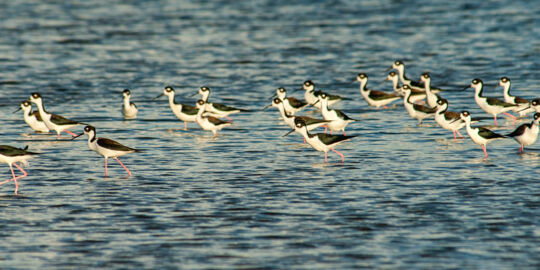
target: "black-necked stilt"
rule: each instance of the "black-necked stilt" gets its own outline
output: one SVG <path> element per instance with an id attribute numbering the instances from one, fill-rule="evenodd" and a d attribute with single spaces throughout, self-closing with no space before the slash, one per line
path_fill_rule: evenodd
<path id="1" fill-rule="evenodd" d="M 539 129 L 540 113 L 534 113 L 534 117 L 532 122 L 528 124 L 522 124 L 511 133 L 506 136 L 511 137 L 517 141 L 521 145 L 520 152 L 523 153 L 524 151 L 524 147 L 533 144 L 537 140 Z"/>
<path id="2" fill-rule="evenodd" d="M 49 130 L 44 122 L 40 116 L 38 111 L 32 111 L 32 109 L 31 102 L 27 101 L 24 101 L 20 103 L 20 108 L 15 111 L 14 112 L 14 113 L 20 110 L 23 110 L 24 116 L 24 121 L 35 131 L 41 133 L 47 133 L 50 131 Z"/>
<path id="3" fill-rule="evenodd" d="M 308 131 L 310 131 L 316 128 L 324 126 L 331 121 L 321 119 L 317 119 L 306 116 L 297 116 L 289 114 L 285 111 L 284 106 L 282 100 L 278 98 L 274 98 L 271 105 L 270 106 L 278 108 L 279 111 L 284 121 L 289 127 L 294 129 L 295 127 L 295 122 L 294 124 L 295 119 L 302 119 L 306 124 Z M 305 144 L 305 140 L 304 138 L 304 142 Z"/>
<path id="4" fill-rule="evenodd" d="M 84 128 L 84 132 L 80 134 L 73 138 L 74 139 L 84 134 L 88 134 L 88 146 L 89 148 L 105 158 L 105 179 L 107 176 L 107 164 L 108 158 L 115 158 L 121 166 L 125 169 L 129 176 L 133 175 L 128 168 L 117 158 L 121 156 L 131 153 L 138 152 L 140 151 L 123 145 L 113 140 L 105 138 L 98 138 L 96 132 L 95 128 L 89 125 Z"/>
<path id="5" fill-rule="evenodd" d="M 176 117 L 180 120 L 184 122 L 184 130 L 187 130 L 187 122 L 195 122 L 196 120 L 198 110 L 196 107 L 184 104 L 178 103 L 175 100 L 175 91 L 171 86 L 166 86 L 163 92 L 154 99 L 156 99 L 164 95 L 168 97 L 170 107 Z"/>
<path id="6" fill-rule="evenodd" d="M 287 97 L 287 92 L 285 88 L 281 87 L 277 88 L 276 93 L 277 97 L 281 100 L 285 110 L 287 113 L 293 115 L 304 108 L 308 105 L 310 105 L 308 103 L 297 99 L 293 97 Z"/>
<path id="7" fill-rule="evenodd" d="M 312 80 L 308 80 L 303 83 L 302 88 L 305 92 L 304 95 L 306 102 L 319 109 L 321 109 L 321 103 L 317 102 L 318 100 L 318 96 L 323 93 L 327 95 L 328 97 L 328 105 L 330 106 L 342 100 L 343 98 L 337 95 L 332 95 L 322 92 L 321 90 L 315 91 L 315 85 Z"/>
<path id="8" fill-rule="evenodd" d="M 18 193 L 18 184 L 17 180 L 25 177 L 29 174 L 22 168 L 22 164 L 27 164 L 28 162 L 27 160 L 34 157 L 40 153 L 36 153 L 27 151 L 27 147 L 23 149 L 17 148 L 10 146 L 4 145 L 0 145 L 0 162 L 7 163 L 10 167 L 12 174 L 13 178 L 0 182 L 0 185 L 2 185 L 12 181 L 14 181 L 15 185 L 15 190 L 14 194 L 17 195 Z M 12 165 L 14 165 L 24 174 L 22 175 L 16 176 Z M 21 166 L 18 165 L 17 162 L 21 162 Z"/>
<path id="9" fill-rule="evenodd" d="M 207 86 L 203 86 L 198 90 L 198 94 L 202 95 L 202 99 L 205 103 L 205 112 L 206 114 L 217 118 L 224 117 L 231 121 L 233 120 L 227 116 L 234 113 L 247 112 L 248 110 L 231 107 L 223 104 L 217 103 L 212 103 L 208 101 L 208 99 L 210 94 L 210 90 Z"/>
<path id="10" fill-rule="evenodd" d="M 411 92 L 411 88 L 407 85 L 403 85 L 402 87 L 405 94 L 403 101 L 404 105 L 405 108 L 411 117 L 417 119 L 418 121 L 418 125 L 422 124 L 422 120 L 430 117 L 434 115 L 437 109 L 436 107 L 434 108 L 429 108 L 426 106 L 418 104 L 412 103 L 410 100 Z"/>
<path id="11" fill-rule="evenodd" d="M 404 85 L 408 85 L 411 89 L 416 90 L 424 91 L 425 87 L 424 87 L 423 83 L 415 81 L 412 80 L 406 77 L 405 72 L 405 66 L 403 62 L 398 60 L 397 60 L 393 62 L 392 68 L 397 70 L 398 72 L 399 78 Z M 437 93 L 441 91 L 439 88 L 431 86 L 431 88 L 432 92 Z"/>
<path id="12" fill-rule="evenodd" d="M 404 96 L 403 87 L 399 85 L 399 78 L 396 72 L 392 71 L 390 71 L 387 76 L 385 80 L 388 80 L 392 82 L 393 88 L 396 93 L 402 96 Z M 411 103 L 415 103 L 419 101 L 422 101 L 426 96 L 426 95 L 425 91 L 421 90 L 417 90 L 411 89 L 411 93 L 410 100 Z"/>
<path id="13" fill-rule="evenodd" d="M 228 126 L 232 125 L 232 122 L 228 121 L 224 121 L 212 116 L 205 116 L 205 112 L 206 108 L 205 103 L 203 100 L 198 100 L 196 105 L 199 110 L 196 116 L 196 122 L 203 130 L 212 131 L 214 137 L 217 136 L 217 131 L 220 130 L 225 127 Z"/>
<path id="14" fill-rule="evenodd" d="M 346 115 L 342 111 L 328 108 L 328 104 L 329 98 L 325 93 L 318 94 L 318 102 L 321 103 L 321 111 L 322 115 L 325 120 L 330 121 L 327 126 L 331 133 L 333 131 L 342 131 L 344 135 L 346 135 L 345 128 L 348 124 L 357 121 L 357 120 L 351 118 Z"/>
<path id="15" fill-rule="evenodd" d="M 485 112 L 494 116 L 494 122 L 497 127 L 497 114 L 503 113 L 511 117 L 516 121 L 516 117 L 506 112 L 513 109 L 517 106 L 492 97 L 482 97 L 483 89 L 483 84 L 482 80 L 478 79 L 473 79 L 470 85 L 465 88 L 471 87 L 475 89 L 475 101 Z"/>
<path id="16" fill-rule="evenodd" d="M 521 117 L 522 116 L 526 115 L 528 113 L 533 111 L 532 109 L 528 110 L 527 110 L 530 106 L 530 101 L 526 99 L 516 96 L 514 96 L 510 94 L 511 82 L 509 78 L 507 77 L 502 77 L 499 81 L 499 86 L 503 86 L 503 94 L 505 102 L 516 105 L 518 106 L 512 110 L 519 113 Z"/>
<path id="17" fill-rule="evenodd" d="M 304 138 L 315 150 L 325 152 L 325 163 L 327 163 L 327 153 L 330 149 L 335 152 L 341 156 L 342 163 L 344 162 L 344 158 L 343 154 L 335 150 L 334 147 L 341 143 L 350 139 L 351 138 L 356 137 L 356 135 L 351 136 L 341 135 L 333 135 L 324 133 L 310 134 L 307 128 L 305 121 L 299 118 L 295 118 L 295 128 L 283 136 L 285 136 L 295 131 L 296 131 L 303 135 Z"/>
<path id="18" fill-rule="evenodd" d="M 474 143 L 481 145 L 485 155 L 484 159 L 487 159 L 488 156 L 486 147 L 488 143 L 492 141 L 497 139 L 504 138 L 505 136 L 495 133 L 488 129 L 481 127 L 471 127 L 471 117 L 469 111 L 463 111 L 460 115 L 461 120 L 465 121 L 466 130 L 468 134 Z M 459 121 L 458 119 L 454 121 Z"/>
<path id="19" fill-rule="evenodd" d="M 289 127 L 294 128 L 295 126 L 294 119 L 297 118 L 304 120 L 306 124 L 308 131 L 310 131 L 318 127 L 324 126 L 325 125 L 330 122 L 326 120 L 313 118 L 306 116 L 297 116 L 289 114 L 284 108 L 284 103 L 281 99 L 277 98 L 274 98 L 271 105 L 270 106 L 278 108 L 279 111 L 284 121 Z"/>
<path id="20" fill-rule="evenodd" d="M 437 105 L 437 100 L 441 98 L 439 95 L 435 94 L 431 88 L 431 78 L 429 74 L 430 73 L 423 73 L 420 78 L 420 79 L 424 84 L 424 90 L 426 94 L 426 96 L 427 104 L 431 107 L 436 107 Z"/>
<path id="21" fill-rule="evenodd" d="M 136 105 L 132 102 L 130 102 L 131 93 L 129 89 L 124 89 L 122 93 L 123 97 L 123 110 L 122 110 L 124 117 L 124 119 L 135 119 L 137 116 L 138 109 Z"/>
<path id="22" fill-rule="evenodd" d="M 401 98 L 401 96 L 397 93 L 388 93 L 380 91 L 367 89 L 367 85 L 368 77 L 365 73 L 359 73 L 356 78 L 356 81 L 360 82 L 360 92 L 366 101 L 370 106 L 374 106 L 377 108 L 381 107 L 387 108 L 386 105 L 392 102 Z"/>
<path id="23" fill-rule="evenodd" d="M 456 133 L 463 139 L 463 135 L 458 131 L 465 126 L 465 121 L 461 120 L 459 113 L 447 110 L 448 108 L 448 102 L 445 98 L 440 98 L 437 102 L 437 110 L 435 114 L 435 119 L 438 124 L 444 129 L 452 131 L 455 139 L 457 140 Z"/>
<path id="24" fill-rule="evenodd" d="M 48 129 L 57 131 L 57 136 L 59 139 L 61 131 L 63 131 L 73 136 L 77 136 L 78 135 L 68 130 L 70 128 L 83 124 L 79 122 L 65 118 L 61 116 L 49 113 L 45 110 L 42 97 L 39 93 L 32 93 L 30 97 L 30 101 L 36 104 L 40 116 L 44 122 Z"/>

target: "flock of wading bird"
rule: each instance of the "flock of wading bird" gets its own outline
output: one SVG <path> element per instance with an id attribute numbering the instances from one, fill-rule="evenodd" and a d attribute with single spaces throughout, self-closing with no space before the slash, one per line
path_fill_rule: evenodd
<path id="1" fill-rule="evenodd" d="M 423 119 L 433 117 L 442 128 L 452 131 L 455 139 L 463 137 L 459 131 L 463 126 L 474 143 L 481 145 L 484 152 L 484 160 L 488 157 L 486 145 L 493 140 L 508 137 L 515 139 L 520 145 L 519 151 L 523 153 L 524 147 L 535 143 L 539 131 L 540 111 L 540 99 L 527 100 L 510 94 L 510 79 L 506 77 L 500 78 L 499 85 L 503 87 L 504 100 L 483 96 L 483 81 L 475 78 L 468 87 L 475 88 L 475 102 L 487 113 L 493 115 L 495 127 L 497 124 L 497 115 L 503 113 L 516 120 L 517 116 L 507 113 L 512 111 L 524 117 L 531 112 L 535 112 L 532 122 L 520 125 L 511 133 L 504 135 L 498 134 L 484 127 L 474 127 L 470 124 L 475 121 L 468 111 L 456 112 L 448 111 L 449 102 L 440 96 L 442 89 L 432 86 L 429 73 L 422 73 L 419 82 L 406 78 L 404 63 L 398 60 L 393 63 L 391 69 L 397 70 L 389 72 L 386 80 L 392 81 L 394 91 L 390 93 L 367 89 L 368 76 L 364 73 L 359 73 L 356 78 L 360 85 L 360 93 L 370 106 L 387 108 L 388 104 L 401 99 L 408 114 L 421 124 Z M 328 151 L 332 150 L 338 154 L 344 163 L 344 155 L 334 149 L 337 145 L 356 136 L 346 135 L 345 129 L 348 124 L 357 121 L 341 111 L 329 107 L 345 98 L 315 89 L 315 84 L 309 80 L 302 84 L 305 102 L 289 96 L 284 88 L 277 89 L 270 106 L 278 108 L 284 122 L 293 129 L 284 136 L 296 131 L 301 134 L 306 142 L 318 151 L 324 152 L 326 164 Z M 19 110 L 24 112 L 24 120 L 35 132 L 44 133 L 55 130 L 59 139 L 62 131 L 72 135 L 74 139 L 84 134 L 88 135 L 88 147 L 105 158 L 105 177 L 107 177 L 107 158 L 115 158 L 131 177 L 131 172 L 117 157 L 139 151 L 110 139 L 97 137 L 95 127 L 54 114 L 45 110 L 42 96 L 38 93 L 32 93 L 28 100 L 21 102 Z M 221 104 L 209 102 L 210 88 L 203 86 L 196 92 L 203 97 L 193 106 L 175 102 L 175 90 L 168 85 L 158 97 L 167 96 L 171 110 L 179 120 L 184 121 L 184 129 L 187 129 L 187 122 L 195 122 L 204 130 L 211 131 L 215 137 L 218 131 L 232 124 L 229 114 L 248 111 Z M 1 182 L 0 185 L 13 181 L 15 185 L 15 196 L 18 192 L 18 180 L 27 176 L 27 172 L 17 163 L 26 164 L 28 160 L 40 153 L 28 151 L 28 147 L 20 148 L 0 144 L 0 160 L 10 166 L 12 178 Z M 130 101 L 131 91 L 126 88 L 123 92 L 123 104 L 122 111 L 125 119 L 137 119 L 138 107 Z M 298 116 L 297 113 L 308 106 L 313 106 L 321 112 L 322 120 L 306 116 Z M 85 125 L 83 133 L 76 134 L 68 130 L 79 125 Z M 319 127 L 325 127 L 324 133 L 313 134 L 309 131 Z M 13 164 L 24 174 L 16 176 L 13 168 Z M 36 105 L 38 111 L 32 111 L 32 102 Z M 218 118 L 228 118 L 227 122 Z M 344 134 L 331 134 L 340 131 Z"/>

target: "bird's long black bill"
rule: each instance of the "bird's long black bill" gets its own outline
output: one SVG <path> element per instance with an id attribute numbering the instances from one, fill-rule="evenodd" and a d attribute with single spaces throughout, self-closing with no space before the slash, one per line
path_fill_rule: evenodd
<path id="1" fill-rule="evenodd" d="M 189 96 L 189 97 L 193 97 L 199 94 L 198 92 L 196 93 L 195 93 Z"/>
<path id="2" fill-rule="evenodd" d="M 76 136 L 72 137 L 71 141 L 72 140 L 73 140 L 83 135 L 84 133 L 84 132 L 80 134 L 79 134 Z"/>
<path id="3" fill-rule="evenodd" d="M 268 105 L 264 107 L 261 111 L 263 111 L 271 107 L 273 105 Z"/>
<path id="4" fill-rule="evenodd" d="M 23 108 L 19 107 L 18 109 L 12 112 L 13 113 L 15 113 L 21 110 Z"/>
<path id="5" fill-rule="evenodd" d="M 153 100 L 155 100 L 165 95 L 162 93 L 161 94 L 153 98 Z"/>
<path id="6" fill-rule="evenodd" d="M 312 105 L 312 106 L 316 105 L 319 101 L 318 99 L 317 101 L 310 105 Z"/>
<path id="7" fill-rule="evenodd" d="M 293 129 L 291 130 L 282 136 L 283 137 L 284 137 L 295 131 L 295 129 Z"/>

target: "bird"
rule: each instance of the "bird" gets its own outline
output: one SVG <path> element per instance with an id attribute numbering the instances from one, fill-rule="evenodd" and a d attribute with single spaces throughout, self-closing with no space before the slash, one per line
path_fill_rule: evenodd
<path id="1" fill-rule="evenodd" d="M 516 117 L 506 112 L 513 109 L 518 105 L 507 103 L 503 101 L 496 98 L 490 97 L 482 97 L 483 89 L 483 84 L 482 80 L 478 79 L 473 79 L 470 85 L 465 87 L 464 89 L 471 87 L 475 89 L 475 101 L 485 112 L 494 116 L 494 122 L 497 127 L 497 114 L 503 113 L 507 115 L 516 120 Z"/>
<path id="2" fill-rule="evenodd" d="M 411 88 L 407 85 L 403 85 L 402 87 L 405 94 L 404 101 L 404 106 L 407 111 L 411 117 L 416 119 L 418 120 L 418 124 L 419 126 L 422 122 L 424 118 L 425 119 L 434 115 L 437 110 L 437 108 L 429 108 L 426 106 L 419 104 L 411 103 L 410 99 L 411 95 Z"/>
<path id="3" fill-rule="evenodd" d="M 504 138 L 505 136 L 495 133 L 488 129 L 481 127 L 471 127 L 471 114 L 467 111 L 462 111 L 460 115 L 460 120 L 465 121 L 465 126 L 468 134 L 474 143 L 481 145 L 485 155 L 484 160 L 488 159 L 487 148 L 487 144 L 492 141 L 498 139 Z M 458 119 L 454 120 L 458 122 Z"/>
<path id="4" fill-rule="evenodd" d="M 525 110 L 530 107 L 530 101 L 526 99 L 516 96 L 511 95 L 510 92 L 511 82 L 509 78 L 505 76 L 499 80 L 499 86 L 503 86 L 503 94 L 505 102 L 516 105 L 518 106 L 514 108 L 514 112 L 518 112 L 520 116 L 523 116 L 532 111 L 533 110 Z"/>
<path id="5" fill-rule="evenodd" d="M 78 135 L 68 130 L 73 127 L 84 124 L 83 123 L 68 119 L 56 114 L 52 114 L 45 110 L 42 97 L 39 93 L 35 92 L 30 95 L 30 101 L 36 104 L 40 116 L 48 129 L 57 131 L 57 137 L 60 138 L 60 133 L 63 131 L 73 136 L 77 136 Z"/>
<path id="6" fill-rule="evenodd" d="M 404 96 L 403 89 L 403 87 L 399 85 L 399 78 L 396 72 L 392 71 L 390 71 L 387 76 L 385 80 L 391 81 L 393 86 L 394 92 L 402 96 Z M 415 103 L 423 100 L 426 96 L 426 95 L 425 91 L 421 90 L 417 90 L 411 89 L 411 93 L 410 100 L 411 103 Z"/>
<path id="7" fill-rule="evenodd" d="M 225 127 L 228 126 L 232 125 L 232 122 L 228 121 L 224 121 L 212 116 L 205 116 L 204 114 L 206 109 L 205 102 L 205 101 L 201 99 L 197 101 L 197 105 L 196 105 L 199 111 L 198 112 L 196 116 L 196 123 L 204 130 L 210 131 L 212 132 L 214 137 L 217 136 L 217 131 L 220 130 Z"/>
<path id="8" fill-rule="evenodd" d="M 424 91 L 425 88 L 422 82 L 414 81 L 406 77 L 405 72 L 405 66 L 403 62 L 399 60 L 395 60 L 391 68 L 396 69 L 398 72 L 399 78 L 404 85 L 408 85 L 411 89 L 416 90 Z M 440 88 L 431 86 L 432 92 L 437 93 L 441 91 L 441 89 Z"/>
<path id="9" fill-rule="evenodd" d="M 0 145 L 0 161 L 9 165 L 12 173 L 12 178 L 0 182 L 0 185 L 2 185 L 12 181 L 14 181 L 15 185 L 15 189 L 14 194 L 18 196 L 18 184 L 17 180 L 25 177 L 29 174 L 22 168 L 22 164 L 28 164 L 27 160 L 39 154 L 39 153 L 27 151 L 28 147 L 26 147 L 23 149 L 10 146 L 6 145 Z M 22 175 L 16 176 L 12 165 L 14 165 L 24 174 Z M 21 166 L 18 165 L 17 162 L 21 162 Z"/>
<path id="10" fill-rule="evenodd" d="M 113 140 L 106 138 L 97 137 L 96 130 L 92 125 L 86 125 L 82 133 L 71 139 L 76 139 L 76 138 L 85 134 L 88 135 L 88 145 L 89 149 L 94 151 L 105 158 L 105 178 L 107 178 L 107 164 L 108 158 L 112 158 L 116 159 L 119 164 L 125 169 L 129 176 L 133 176 L 131 172 L 117 157 L 136 152 L 140 152 L 140 150 L 134 149 L 123 145 Z"/>
<path id="11" fill-rule="evenodd" d="M 437 110 L 435 113 L 435 119 L 438 124 L 444 129 L 452 131 L 455 139 L 457 140 L 456 133 L 463 139 L 463 135 L 458 131 L 465 126 L 465 121 L 461 120 L 459 113 L 447 110 L 448 108 L 448 101 L 442 97 L 437 100 Z"/>
<path id="12" fill-rule="evenodd" d="M 330 106 L 344 99 L 343 97 L 336 95 L 332 95 L 325 93 L 320 90 L 315 91 L 315 85 L 312 80 L 308 80 L 303 82 L 303 84 L 301 89 L 305 90 L 304 97 L 306 101 L 306 102 L 319 109 L 321 109 L 322 104 L 317 102 L 318 100 L 318 96 L 323 93 L 327 95 L 328 97 L 328 105 Z"/>
<path id="13" fill-rule="evenodd" d="M 437 100 L 441 97 L 432 91 L 431 86 L 431 76 L 426 72 L 421 75 L 420 80 L 420 81 L 424 83 L 425 90 L 427 103 L 430 107 L 436 107 L 437 105 Z"/>
<path id="14" fill-rule="evenodd" d="M 44 122 L 40 116 L 38 111 L 32 111 L 32 106 L 30 101 L 27 100 L 22 102 L 21 101 L 19 109 L 18 109 L 12 113 L 14 113 L 18 111 L 23 110 L 24 115 L 23 117 L 24 121 L 36 132 L 41 133 L 47 133 L 50 131 L 49 130 Z"/>
<path id="15" fill-rule="evenodd" d="M 333 131 L 342 131 L 345 136 L 345 127 L 350 123 L 358 120 L 349 117 L 340 110 L 332 109 L 328 109 L 328 103 L 329 97 L 324 93 L 318 94 L 318 100 L 321 104 L 321 112 L 324 120 L 331 121 L 327 125 L 330 131 L 330 135 Z"/>
<path id="16" fill-rule="evenodd" d="M 286 136 L 295 131 L 303 135 L 304 138 L 315 150 L 320 151 L 325 153 L 325 163 L 327 163 L 327 151 L 331 150 L 337 153 L 341 158 L 342 163 L 344 163 L 344 155 L 333 148 L 337 145 L 354 137 L 357 135 L 350 136 L 342 135 L 334 135 L 323 133 L 310 134 L 307 128 L 305 121 L 299 118 L 295 118 L 295 128 L 283 136 Z"/>
<path id="17" fill-rule="evenodd" d="M 212 103 L 208 101 L 209 96 L 211 91 L 209 87 L 203 86 L 198 89 L 198 94 L 202 95 L 202 99 L 205 103 L 205 114 L 218 118 L 224 117 L 231 121 L 233 120 L 227 116 L 234 113 L 246 112 L 249 110 L 234 108 L 236 107 L 231 107 L 223 104 L 217 103 Z"/>
<path id="18" fill-rule="evenodd" d="M 359 73 L 356 78 L 356 81 L 360 82 L 360 92 L 368 104 L 377 108 L 381 107 L 387 108 L 386 104 L 387 105 L 396 100 L 401 99 L 400 95 L 396 93 L 388 93 L 380 91 L 367 89 L 367 84 L 368 78 L 367 74 L 363 73 Z"/>
<path id="19" fill-rule="evenodd" d="M 170 107 L 175 116 L 180 120 L 184 122 L 184 130 L 187 130 L 187 122 L 195 122 L 198 110 L 195 106 L 178 103 L 175 100 L 175 90 L 170 86 L 166 86 L 161 94 L 154 98 L 154 100 L 164 95 L 168 97 Z"/>
<path id="20" fill-rule="evenodd" d="M 533 121 L 530 123 L 523 124 L 518 127 L 511 133 L 505 136 L 511 137 L 518 142 L 521 146 L 519 150 L 520 154 L 524 152 L 524 147 L 533 144 L 537 140 L 539 129 L 540 113 L 535 113 L 534 116 Z"/>
<path id="21" fill-rule="evenodd" d="M 281 87 L 277 88 L 276 93 L 272 98 L 276 96 L 281 100 L 285 110 L 287 113 L 293 115 L 304 108 L 308 105 L 310 105 L 308 103 L 297 99 L 293 97 L 288 97 L 286 96 L 287 92 L 285 88 Z"/>
<path id="22" fill-rule="evenodd" d="M 302 119 L 306 124 L 308 131 L 310 131 L 316 128 L 324 126 L 330 122 L 326 120 L 321 119 L 317 119 L 306 116 L 297 116 L 289 114 L 285 111 L 284 106 L 284 102 L 280 98 L 276 97 L 273 100 L 271 105 L 265 107 L 265 109 L 269 107 L 277 107 L 284 121 L 289 127 L 294 129 L 295 125 L 295 119 Z M 305 138 L 304 141 L 305 144 Z"/>
<path id="23" fill-rule="evenodd" d="M 122 93 L 123 97 L 123 110 L 122 110 L 124 117 L 124 119 L 135 119 L 137 116 L 138 109 L 134 102 L 130 102 L 131 93 L 129 89 L 124 89 Z"/>

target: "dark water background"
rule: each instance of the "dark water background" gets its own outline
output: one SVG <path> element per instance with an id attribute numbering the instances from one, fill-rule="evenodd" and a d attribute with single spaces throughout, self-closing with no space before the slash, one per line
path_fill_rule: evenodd
<path id="1" fill-rule="evenodd" d="M 370 109 L 362 99 L 356 83 L 350 83 L 359 71 L 369 74 L 372 88 L 386 76 L 385 70 L 396 58 L 406 62 L 408 76 L 417 79 L 422 71 L 431 71 L 433 84 L 456 90 L 477 77 L 487 82 L 486 95 L 502 97 L 502 88 L 494 86 L 502 75 L 512 78 L 514 94 L 528 98 L 539 97 L 540 5 L 533 1 L 356 1 L 58 1 L 21 0 L 0 2 L 0 117 L 1 143 L 43 152 L 28 168 L 29 176 L 20 181 L 20 196 L 13 196 L 13 184 L 0 186 L 0 269 L 146 268 L 227 269 L 343 269 L 347 268 L 414 269 L 540 269 L 539 171 L 540 149 L 536 143 L 520 156 L 517 143 L 507 138 L 488 145 L 489 159 L 484 163 L 481 148 L 467 139 L 454 142 L 451 133 L 437 127 L 432 119 L 419 128 L 400 105 L 388 110 Z M 335 153 L 329 153 L 329 164 L 324 164 L 323 154 L 301 144 L 300 136 L 280 137 L 288 131 L 275 110 L 260 112 L 279 85 L 293 90 L 310 78 L 322 89 L 351 98 L 336 106 L 360 121 L 348 126 L 348 133 L 360 135 L 337 148 L 346 156 L 343 166 Z M 114 160 L 110 162 L 108 179 L 103 179 L 103 159 L 87 148 L 86 139 L 59 142 L 54 135 L 31 135 L 20 114 L 10 114 L 34 90 L 41 93 L 50 112 L 96 125 L 98 134 L 145 151 L 120 158 L 134 172 L 130 179 Z M 235 125 L 214 138 L 191 123 L 187 132 L 173 115 L 165 99 L 151 100 L 168 84 L 176 88 L 178 101 L 194 104 L 196 97 L 190 97 L 203 84 L 213 89 L 210 99 L 255 111 L 234 115 Z M 474 116 L 489 117 L 473 102 L 473 91 L 443 93 L 453 110 L 469 109 Z M 140 109 L 138 120 L 124 122 L 120 110 L 122 89 L 129 88 Z M 499 132 L 505 133 L 515 128 L 501 117 Z M 10 177 L 8 165 L 3 165 L 2 179 Z M 390 92 L 390 82 L 377 87 Z"/>

